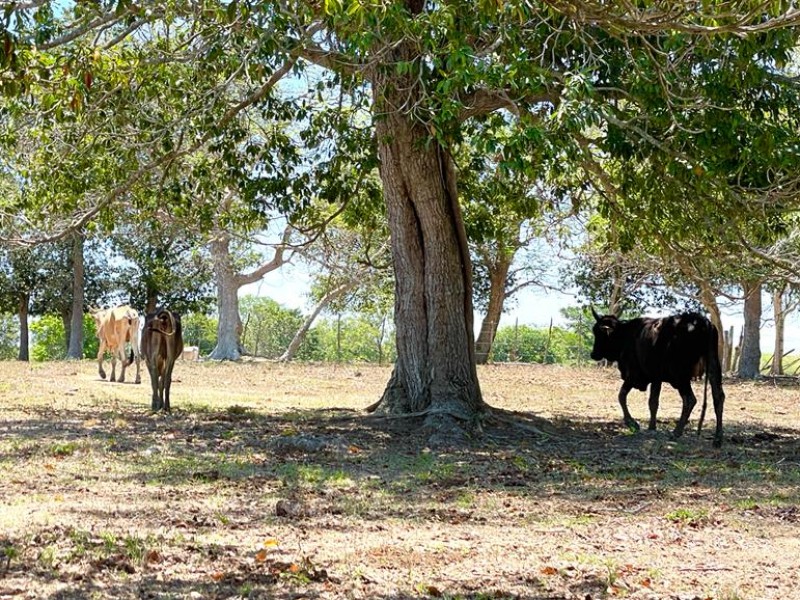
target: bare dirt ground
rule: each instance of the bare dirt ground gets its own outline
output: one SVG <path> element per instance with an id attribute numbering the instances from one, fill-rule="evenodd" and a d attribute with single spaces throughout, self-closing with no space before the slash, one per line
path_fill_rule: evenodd
<path id="1" fill-rule="evenodd" d="M 0 363 L 0 598 L 378 598 L 552 599 L 649 598 L 734 600 L 800 598 L 800 389 L 793 381 L 745 383 L 726 380 L 726 440 L 722 450 L 711 448 L 712 414 L 700 438 L 692 431 L 675 443 L 668 436 L 679 413 L 678 394 L 664 388 L 658 432 L 632 434 L 624 428 L 616 401 L 617 372 L 590 367 L 494 366 L 479 370 L 484 396 L 491 405 L 510 411 L 502 420 L 489 420 L 468 447 L 446 451 L 431 449 L 409 421 L 365 418 L 361 409 L 379 397 L 391 370 L 366 366 L 287 366 L 258 362 L 240 364 L 178 363 L 170 416 L 150 414 L 147 373 L 142 385 L 101 382 L 92 361 L 77 363 Z M 631 412 L 644 424 L 647 418 L 645 394 L 630 394 Z"/>

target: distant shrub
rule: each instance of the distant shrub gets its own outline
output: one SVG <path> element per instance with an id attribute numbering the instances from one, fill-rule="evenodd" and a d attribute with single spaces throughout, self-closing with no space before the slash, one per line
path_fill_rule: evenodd
<path id="1" fill-rule="evenodd" d="M 7 314 L 0 314 L 0 360 L 17 359 L 19 351 L 19 323 L 17 315 Z"/>
<path id="2" fill-rule="evenodd" d="M 185 346 L 197 346 L 201 355 L 207 355 L 212 352 L 216 344 L 218 320 L 214 317 L 209 316 L 199 313 L 189 313 L 181 317 L 183 340 Z"/>
<path id="3" fill-rule="evenodd" d="M 573 332 L 558 327 L 548 328 L 537 328 L 527 325 L 502 327 L 498 329 L 492 349 L 491 358 L 494 362 L 523 362 L 545 364 L 575 364 L 587 361 L 589 351 L 581 336 Z"/>
<path id="4" fill-rule="evenodd" d="M 31 359 L 35 361 L 62 360 L 66 358 L 68 342 L 62 318 L 56 315 L 44 315 L 31 321 L 29 328 L 32 336 Z M 88 314 L 83 315 L 83 347 L 82 358 L 91 358 L 96 357 L 99 347 L 93 318 Z"/>

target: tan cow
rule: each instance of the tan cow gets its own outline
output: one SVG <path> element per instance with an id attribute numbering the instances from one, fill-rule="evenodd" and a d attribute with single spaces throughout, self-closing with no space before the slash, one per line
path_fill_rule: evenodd
<path id="1" fill-rule="evenodd" d="M 136 368 L 136 374 L 135 383 L 139 384 L 141 380 L 140 371 L 140 361 L 139 338 L 140 318 L 138 312 L 129 306 L 124 305 L 109 309 L 96 311 L 91 313 L 95 321 L 97 336 L 99 341 L 98 362 L 99 374 L 101 378 L 105 380 L 106 374 L 103 368 L 103 361 L 104 355 L 107 350 L 111 353 L 111 360 L 112 368 L 110 381 L 115 382 L 116 361 L 118 357 L 121 362 L 121 370 L 119 382 L 125 382 L 125 368 L 133 362 L 135 356 Z M 131 357 L 126 356 L 126 344 L 131 344 Z"/>
<path id="2" fill-rule="evenodd" d="M 193 361 L 199 361 L 199 346 L 184 346 L 183 350 L 180 356 L 180 360 Z"/>

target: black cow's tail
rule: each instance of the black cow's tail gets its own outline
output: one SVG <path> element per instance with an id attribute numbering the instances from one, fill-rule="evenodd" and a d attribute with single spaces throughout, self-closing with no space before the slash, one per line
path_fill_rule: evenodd
<path id="1" fill-rule="evenodd" d="M 722 372 L 720 358 L 718 350 L 719 333 L 713 323 L 708 322 L 709 326 L 707 341 L 706 365 L 705 376 L 703 403 L 698 424 L 698 435 L 700 435 L 706 411 L 708 391 L 709 384 L 711 385 L 715 400 L 715 412 L 717 415 L 717 431 L 716 436 L 720 437 L 719 442 L 721 443 L 720 430 L 722 407 L 722 402 L 724 402 L 724 394 L 721 389 L 721 382 Z M 719 406 L 717 404 L 717 396 L 720 395 Z"/>
<path id="2" fill-rule="evenodd" d="M 709 363 L 710 356 L 707 356 L 706 363 L 704 382 L 704 386 L 703 401 L 698 423 L 697 435 L 700 435 L 701 433 L 707 407 L 708 386 L 709 380 L 709 371 L 711 367 Z"/>
<path id="3" fill-rule="evenodd" d="M 126 366 L 132 365 L 134 362 L 134 351 L 132 347 L 129 351 L 128 361 Z"/>

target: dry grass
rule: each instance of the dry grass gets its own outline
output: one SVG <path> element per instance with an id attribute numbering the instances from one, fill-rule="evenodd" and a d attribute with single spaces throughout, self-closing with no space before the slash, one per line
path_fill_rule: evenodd
<path id="1" fill-rule="evenodd" d="M 379 397 L 391 369 L 378 367 L 186 363 L 177 365 L 171 416 L 149 414 L 149 385 L 113 384 L 98 380 L 95 363 L 0 364 L 0 598 L 517 598 L 534 599 L 622 597 L 731 600 L 800 598 L 796 575 L 800 534 L 800 386 L 727 382 L 726 446 L 712 449 L 709 425 L 700 439 L 692 433 L 675 443 L 668 435 L 680 410 L 676 392 L 664 389 L 658 433 L 632 435 L 623 428 L 615 399 L 618 382 L 614 371 L 530 366 L 499 366 L 480 369 L 483 392 L 489 404 L 515 413 L 486 421 L 483 435 L 467 448 L 433 452 L 405 420 L 365 419 L 359 410 Z M 630 402 L 634 416 L 646 422 L 646 397 L 638 393 Z"/>

